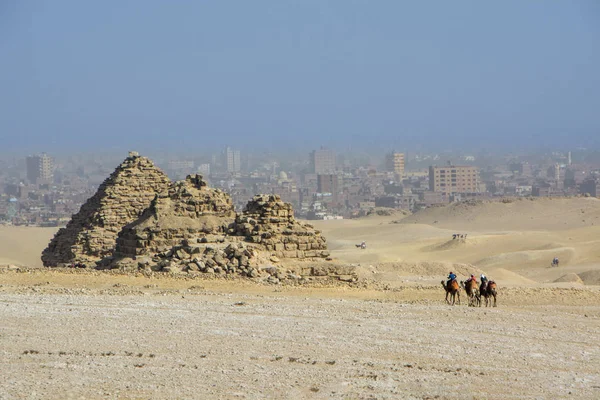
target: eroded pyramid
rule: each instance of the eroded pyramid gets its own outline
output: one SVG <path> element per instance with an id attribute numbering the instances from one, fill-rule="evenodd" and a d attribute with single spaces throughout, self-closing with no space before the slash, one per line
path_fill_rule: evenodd
<path id="1" fill-rule="evenodd" d="M 119 235 L 115 255 L 119 257 L 133 257 L 145 255 L 154 256 L 159 253 L 202 238 L 204 242 L 214 242 L 226 235 L 229 227 L 234 221 L 236 216 L 232 200 L 229 195 L 217 189 L 209 188 L 201 175 L 196 174 L 187 176 L 185 180 L 173 183 L 167 192 L 160 193 L 151 203 L 139 219 L 125 226 Z"/>
<path id="2" fill-rule="evenodd" d="M 54 267 L 62 265 L 79 263 L 91 268 L 97 262 L 113 254 L 116 244 L 117 235 L 124 226 L 138 219 L 142 213 L 150 204 L 158 193 L 165 192 L 169 189 L 170 181 L 166 174 L 156 167 L 150 159 L 140 156 L 132 151 L 127 158 L 116 169 L 100 186 L 97 191 L 80 209 L 72 218 L 65 228 L 60 229 L 56 234 L 42 254 L 42 261 L 45 267 Z"/>

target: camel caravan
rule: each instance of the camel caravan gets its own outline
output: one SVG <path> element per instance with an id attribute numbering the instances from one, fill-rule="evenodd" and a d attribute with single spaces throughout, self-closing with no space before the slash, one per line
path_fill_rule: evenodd
<path id="1" fill-rule="evenodd" d="M 464 289 L 466 293 L 468 301 L 468 306 L 477 306 L 481 307 L 482 303 L 482 297 L 484 297 L 486 307 L 496 307 L 497 293 L 497 286 L 496 282 L 489 280 L 483 273 L 480 278 L 482 282 L 478 285 L 475 275 L 471 275 L 467 280 L 458 282 L 457 277 L 453 272 L 450 272 L 446 281 L 442 280 L 441 283 L 446 293 L 445 300 L 447 304 L 453 305 L 457 304 L 460 305 L 460 288 Z"/>

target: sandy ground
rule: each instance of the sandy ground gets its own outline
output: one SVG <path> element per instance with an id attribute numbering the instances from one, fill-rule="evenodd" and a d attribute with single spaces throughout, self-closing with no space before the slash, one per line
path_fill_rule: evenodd
<path id="1" fill-rule="evenodd" d="M 24 265 L 34 267 L 42 267 L 41 256 L 41 252 L 48 244 L 58 229 L 54 228 L 27 227 L 21 226 L 6 226 L 0 225 L 0 265 L 7 264 L 11 264 Z"/>
<path id="2" fill-rule="evenodd" d="M 2 285 L 0 289 L 0 340 L 1 364 L 0 399 L 53 398 L 250 398 L 505 398 L 598 398 L 600 391 L 600 291 L 593 288 L 508 288 L 501 292 L 497 308 L 449 307 L 442 302 L 438 288 L 412 286 L 399 291 L 376 288 L 263 286 L 247 281 L 190 280 L 168 277 L 154 278 L 54 271 L 1 271 Z"/>
<path id="3" fill-rule="evenodd" d="M 0 267 L 0 399 L 75 398 L 324 398 L 513 399 L 600 398 L 600 223 L 596 223 L 600 202 L 594 199 L 524 201 L 507 204 L 457 205 L 405 217 L 373 217 L 350 221 L 321 221 L 314 224 L 326 234 L 336 262 L 356 264 L 361 280 L 356 284 L 314 282 L 308 286 L 267 285 L 241 279 L 231 280 L 164 275 L 132 276 L 111 272 Z M 498 308 L 472 307 L 446 305 L 440 282 L 451 268 L 461 276 L 483 272 L 499 283 Z M 1 227 L 0 232 L 0 264 L 39 266 L 39 255 L 55 231 L 49 229 Z M 468 233 L 466 241 L 451 240 L 451 233 Z M 562 266 L 551 269 L 548 262 L 558 255 Z M 367 240 L 367 250 L 357 249 L 354 244 Z"/>
<path id="4" fill-rule="evenodd" d="M 382 279 L 393 282 L 413 279 L 419 276 L 423 279 L 444 275 L 456 264 L 468 264 L 504 285 L 549 284 L 569 273 L 583 275 L 582 283 L 590 285 L 600 285 L 600 200 L 593 198 L 575 198 L 571 199 L 550 199 L 518 200 L 512 203 L 486 203 L 474 206 L 456 204 L 442 208 L 432 208 L 411 216 L 373 217 L 356 220 L 319 221 L 315 223 L 328 239 L 330 248 L 334 257 L 346 263 L 360 264 L 361 268 L 375 277 L 382 273 Z M 557 256 L 561 262 L 560 268 L 550 268 L 550 261 Z M 467 240 L 452 240 L 453 233 L 467 234 Z M 367 250 L 357 249 L 354 245 L 364 240 L 368 244 Z M 415 273 L 414 264 L 420 264 L 421 273 Z"/>

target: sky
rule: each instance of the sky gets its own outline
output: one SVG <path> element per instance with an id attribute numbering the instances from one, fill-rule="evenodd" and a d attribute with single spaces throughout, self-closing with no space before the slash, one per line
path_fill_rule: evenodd
<path id="1" fill-rule="evenodd" d="M 397 150 L 485 149 L 560 148 L 600 145 L 600 3 L 596 0 L 411 1 L 287 0 L 260 1 L 128 0 L 85 1 L 75 0 L 0 0 L 0 152 L 80 151 L 101 150 L 186 150 L 194 152 L 228 145 L 242 149 L 308 149 L 326 146 L 341 150 L 368 147 L 393 148 Z"/>

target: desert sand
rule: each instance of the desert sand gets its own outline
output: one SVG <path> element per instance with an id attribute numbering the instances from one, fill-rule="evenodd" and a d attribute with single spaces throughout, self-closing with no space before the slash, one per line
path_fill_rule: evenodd
<path id="1" fill-rule="evenodd" d="M 315 282 L 306 286 L 266 285 L 243 279 L 190 278 L 176 275 L 131 276 L 113 272 L 37 269 L 39 254 L 54 232 L 50 230 L 4 227 L 0 229 L 0 263 L 14 265 L 0 268 L 0 347 L 3 378 L 0 382 L 0 398 L 359 398 L 463 398 L 517 399 L 600 398 L 600 201 L 595 198 L 523 200 L 507 203 L 460 204 L 426 210 L 415 215 L 372 216 L 357 220 L 321 221 L 313 223 L 327 237 L 335 262 L 357 265 L 361 281 L 352 284 Z M 452 268 L 462 279 L 471 273 L 485 273 L 499 284 L 498 308 L 472 307 L 446 305 L 440 282 Z M 452 233 L 467 234 L 467 240 L 452 240 Z M 554 256 L 562 261 L 558 268 L 549 267 Z M 353 246 L 367 240 L 366 251 Z"/>
<path id="2" fill-rule="evenodd" d="M 7 264 L 11 264 L 35 267 L 42 267 L 41 256 L 41 252 L 48 244 L 58 228 L 46 228 L 18 226 L 6 226 L 0 225 L 0 265 Z"/>

